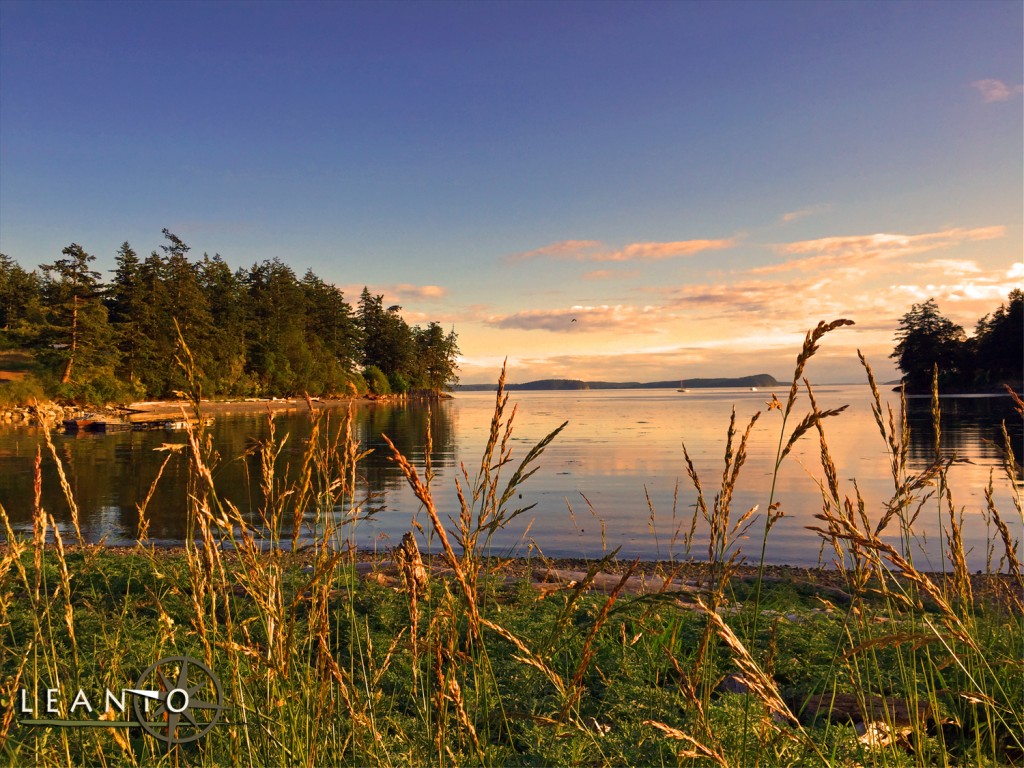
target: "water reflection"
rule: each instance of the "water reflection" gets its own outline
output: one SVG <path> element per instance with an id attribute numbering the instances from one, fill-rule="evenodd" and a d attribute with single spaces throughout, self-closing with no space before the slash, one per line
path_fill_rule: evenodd
<path id="1" fill-rule="evenodd" d="M 397 449 L 417 467 L 425 467 L 427 430 L 429 425 L 432 450 L 430 455 L 432 466 L 440 473 L 455 465 L 455 440 L 452 401 L 445 400 L 432 404 L 429 409 L 419 403 L 385 404 L 373 404 L 359 411 L 359 436 L 363 445 L 372 451 L 362 466 L 368 489 L 374 495 L 384 496 L 386 491 L 404 487 L 405 481 L 395 470 L 395 466 L 390 459 L 391 451 L 381 435 L 387 435 Z"/>
<path id="2" fill-rule="evenodd" d="M 164 541 L 181 540 L 188 530 L 187 507 L 189 468 L 187 453 L 172 449 L 185 447 L 185 434 L 159 430 L 146 432 L 53 434 L 51 440 L 78 508 L 83 532 L 90 540 L 123 543 L 137 536 L 141 505 L 163 467 L 157 490 L 149 499 L 146 511 L 150 537 Z M 208 431 L 216 454 L 211 466 L 221 497 L 235 505 L 245 515 L 254 518 L 263 500 L 260 484 L 261 460 L 260 444 L 270 439 L 272 426 L 275 438 L 284 442 L 275 464 L 288 483 L 298 476 L 313 426 L 307 414 L 276 414 L 271 421 L 267 416 L 240 415 L 219 417 Z M 416 404 L 365 404 L 353 410 L 352 433 L 370 453 L 359 466 L 365 493 L 382 500 L 405 484 L 388 458 L 390 453 L 380 434 L 387 434 L 399 449 L 420 466 L 424 465 L 428 419 L 432 444 L 431 461 L 441 471 L 455 462 L 454 428 L 451 403 L 435 404 L 430 412 Z M 41 453 L 41 506 L 59 522 L 71 524 L 71 510 L 62 489 L 58 468 L 47 447 L 40 429 L 0 431 L 0 500 L 16 529 L 31 529 L 36 452 Z M 336 438 L 346 419 L 345 409 L 334 409 L 324 415 L 320 432 Z"/>
<path id="3" fill-rule="evenodd" d="M 1014 410 L 1012 400 L 1008 397 L 974 396 L 940 397 L 940 451 L 942 456 L 982 460 L 986 464 L 999 464 L 1004 454 L 1004 439 L 1001 426 L 1005 424 L 1017 462 L 1024 458 L 1024 423 Z M 935 455 L 934 440 L 935 433 L 930 398 L 924 397 L 907 398 L 907 421 L 911 431 L 910 458 L 914 466 L 919 468 L 931 462 Z"/>
<path id="4" fill-rule="evenodd" d="M 593 555 L 622 544 L 623 556 L 664 557 L 681 522 L 688 527 L 697 497 L 687 478 L 680 444 L 684 443 L 701 477 L 709 504 L 721 479 L 726 430 L 734 406 L 740 431 L 755 412 L 763 412 L 750 437 L 748 457 L 736 487 L 733 507 L 737 514 L 753 506 L 767 507 L 781 420 L 779 411 L 765 412 L 769 393 L 738 391 L 671 392 L 671 391 L 515 392 L 519 408 L 512 444 L 515 465 L 535 443 L 566 419 L 570 425 L 548 449 L 516 504 L 537 506 L 494 539 L 497 546 L 512 547 L 527 533 L 549 555 Z M 91 539 L 125 543 L 136 537 L 141 504 L 164 462 L 163 477 L 146 510 L 152 539 L 179 541 L 187 532 L 188 456 L 158 449 L 184 444 L 184 435 L 162 431 L 71 436 L 53 435 L 54 445 L 81 513 L 84 533 Z M 1015 445 L 1021 447 L 1023 428 L 1008 398 L 943 398 L 941 450 L 967 460 L 950 471 L 956 506 L 965 508 L 965 532 L 976 568 L 988 535 L 981 514 L 990 471 L 995 471 L 996 501 L 1005 513 L 1013 509 L 1011 491 L 1001 476 L 1000 423 L 1005 419 Z M 381 513 L 361 528 L 360 543 L 370 547 L 381 536 L 399 539 L 421 507 L 402 479 L 380 434 L 387 434 L 423 473 L 428 415 L 422 404 L 362 403 L 353 410 L 353 431 L 364 449 L 373 449 L 360 466 L 360 496 L 372 496 Z M 845 494 L 861 493 L 874 520 L 894 493 L 886 449 L 871 415 L 868 389 L 863 387 L 822 387 L 815 391 L 821 408 L 850 404 L 849 411 L 825 423 L 828 442 Z M 461 461 L 474 473 L 488 436 L 493 393 L 463 393 L 453 400 L 432 404 L 430 419 L 435 498 L 443 518 L 458 510 L 453 477 Z M 821 506 L 819 446 L 813 431 L 794 450 L 776 481 L 776 496 L 787 516 L 773 529 L 767 552 L 771 562 L 816 563 L 821 541 L 807 530 Z M 62 523 L 71 521 L 55 466 L 37 430 L 0 430 L 0 500 L 16 528 L 31 529 L 34 466 L 37 449 L 42 445 L 42 506 Z M 220 458 L 213 470 L 221 495 L 252 518 L 261 505 L 259 444 L 271 436 L 267 415 L 219 417 L 208 433 Z M 312 429 L 308 414 L 292 413 L 273 417 L 274 436 L 285 441 L 276 466 L 287 478 L 297 476 Z M 929 399 L 908 400 L 911 471 L 919 471 L 934 458 Z M 935 560 L 934 543 L 941 539 L 942 518 L 936 507 L 919 521 Z M 322 429 L 335 433 L 344 426 L 345 408 L 327 413 Z M 753 557 L 761 550 L 757 523 L 742 548 Z M 698 523 L 693 555 L 702 556 L 706 549 L 704 523 Z M 789 429 L 809 406 L 801 400 Z M 898 395 L 886 394 L 898 414 Z"/>

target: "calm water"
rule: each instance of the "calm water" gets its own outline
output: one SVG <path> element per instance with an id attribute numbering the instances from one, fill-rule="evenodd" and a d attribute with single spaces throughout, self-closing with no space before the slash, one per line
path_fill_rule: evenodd
<path id="1" fill-rule="evenodd" d="M 569 425 L 547 450 L 517 503 L 537 505 L 494 541 L 501 547 L 513 547 L 524 535 L 551 556 L 599 555 L 604 547 L 622 546 L 622 556 L 667 557 L 673 531 L 691 516 L 697 497 L 686 475 L 681 446 L 684 441 L 701 478 L 709 507 L 719 486 L 730 410 L 735 406 L 740 431 L 771 393 L 733 390 L 638 391 L 516 392 L 510 400 L 518 404 L 513 457 L 517 464 L 530 447 L 566 419 Z M 164 443 L 184 442 L 184 435 L 164 432 L 137 432 L 107 435 L 53 436 L 82 511 L 84 532 L 92 539 L 118 544 L 132 542 L 138 523 L 135 505 L 146 494 L 166 453 L 155 451 Z M 963 397 L 943 399 L 942 451 L 966 460 L 950 472 L 955 505 L 963 510 L 972 568 L 984 567 L 987 531 L 981 515 L 990 470 L 995 470 L 996 503 L 1018 538 L 1022 524 L 1013 511 L 1012 490 L 1002 473 L 997 424 L 1005 418 L 1021 456 L 1021 423 L 1005 397 Z M 363 492 L 372 493 L 378 514 L 361 526 L 360 544 L 369 547 L 393 546 L 416 518 L 426 525 L 425 515 L 387 457 L 380 433 L 387 433 L 422 471 L 427 413 L 421 405 L 392 406 L 365 403 L 357 408 L 359 440 L 375 450 L 362 467 Z M 844 493 L 854 494 L 853 477 L 875 521 L 893 490 L 886 451 L 872 419 L 866 386 L 823 387 L 815 392 L 821 409 L 850 404 L 846 413 L 825 423 Z M 775 493 L 786 514 L 768 538 L 770 562 L 812 565 L 819 560 L 820 540 L 805 528 L 821 508 L 819 450 L 813 432 L 786 459 Z M 443 514 L 456 514 L 455 474 L 461 461 L 473 472 L 487 437 L 493 393 L 463 393 L 434 407 L 432 434 L 436 498 Z M 223 460 L 217 475 L 224 493 L 244 510 L 254 509 L 260 494 L 255 488 L 256 459 L 238 459 L 253 442 L 268 435 L 266 416 L 220 417 L 210 431 Z M 34 459 L 41 437 L 35 430 L 0 430 L 0 500 L 17 529 L 30 530 Z M 767 507 L 781 415 L 764 411 L 752 433 L 748 459 L 740 475 L 732 506 L 737 515 L 756 504 Z M 186 458 L 172 458 L 150 507 L 150 538 L 171 542 L 184 536 Z M 925 466 L 933 450 L 928 399 L 912 399 L 908 407 L 912 433 L 912 471 Z M 290 434 L 280 461 L 297 465 L 309 430 L 308 417 L 296 414 L 275 417 L 277 435 Z M 939 511 L 933 500 L 925 505 L 914 528 L 924 535 L 916 558 L 929 557 L 938 569 Z M 70 521 L 51 460 L 43 456 L 43 505 L 60 521 Z M 760 550 L 760 525 L 755 524 L 742 549 L 755 560 Z M 705 557 L 707 545 L 699 525 L 693 554 Z M 790 425 L 797 423 L 807 409 L 802 400 Z M 647 496 L 654 508 L 654 536 Z M 678 483 L 675 523 L 672 502 Z"/>

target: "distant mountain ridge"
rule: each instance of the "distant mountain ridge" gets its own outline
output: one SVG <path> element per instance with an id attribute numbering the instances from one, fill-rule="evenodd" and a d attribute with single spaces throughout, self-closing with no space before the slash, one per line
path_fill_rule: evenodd
<path id="1" fill-rule="evenodd" d="M 751 388 L 765 388 L 778 387 L 779 383 L 773 376 L 763 373 L 755 375 L 740 377 L 703 378 L 650 382 L 621 382 L 587 381 L 568 379 L 546 379 L 517 384 L 507 384 L 505 388 L 510 391 L 565 390 L 649 389 L 691 389 L 736 387 Z M 453 391 L 496 391 L 496 384 L 468 384 L 455 386 Z"/>

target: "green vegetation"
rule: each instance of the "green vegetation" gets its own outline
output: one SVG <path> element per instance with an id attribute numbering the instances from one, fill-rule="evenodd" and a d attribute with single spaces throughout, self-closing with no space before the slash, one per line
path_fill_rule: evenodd
<path id="1" fill-rule="evenodd" d="M 541 765 L 994 765 L 1024 761 L 1024 576 L 1010 527 L 1024 519 L 1014 456 L 1006 440 L 1005 480 L 1016 490 L 1014 519 L 1008 523 L 988 495 L 987 520 L 993 534 L 986 571 L 971 578 L 966 569 L 957 499 L 945 479 L 951 459 L 939 455 L 921 472 L 910 471 L 906 423 L 884 407 L 866 362 L 880 436 L 892 462 L 893 497 L 881 510 L 866 510 L 854 483 L 844 489 L 828 448 L 826 426 L 843 408 L 820 408 L 803 374 L 822 337 L 849 321 L 837 321 L 808 332 L 785 403 L 773 397 L 767 418 L 778 417 L 777 468 L 799 439 L 818 439 L 822 466 L 819 534 L 835 565 L 808 580 L 769 578 L 762 549 L 783 512 L 774 490 L 761 517 L 730 507 L 751 430 L 730 422 L 721 484 L 712 492 L 683 451 L 695 498 L 694 520 L 672 520 L 659 592 L 629 596 L 626 586 L 640 564 L 617 562 L 612 551 L 574 583 L 538 594 L 524 571 L 492 549 L 489 536 L 528 510 L 516 507 L 519 491 L 559 427 L 514 463 L 513 419 L 501 379 L 487 445 L 477 469 L 463 467 L 456 485 L 461 511 L 453 521 L 439 519 L 429 462 L 422 476 L 394 446 L 391 453 L 422 505 L 419 515 L 439 569 L 423 567 L 411 532 L 393 554 L 397 579 L 364 578 L 351 542 L 370 512 L 355 488 L 363 449 L 353 438 L 351 415 L 338 423 L 328 410 L 311 412 L 313 434 L 297 455 L 285 460 L 288 436 L 271 435 L 250 449 L 263 490 L 259 514 L 249 520 L 217 492 L 219 459 L 201 433 L 188 433 L 190 533 L 180 553 L 162 552 L 146 540 L 146 503 L 140 504 L 140 545 L 122 553 L 83 543 L 72 491 L 63 483 L 73 525 L 61 531 L 37 502 L 32 536 L 17 536 L 0 507 L 7 543 L 0 553 L 0 749 L 9 764 L 62 765 Z M 102 689 L 129 687 L 155 659 L 191 655 L 217 671 L 228 703 L 224 724 L 194 743 L 168 747 L 135 729 L 26 727 L 14 716 L 19 693 L 61 685 L 58 713 L 64 718 L 77 689 L 96 702 Z M 931 575 L 916 569 L 914 521 L 926 504 L 942 516 L 948 573 Z M 762 527 L 761 557 L 744 570 L 744 545 L 755 521 Z M 601 596 L 587 590 L 606 569 L 620 574 Z M 704 563 L 694 533 L 698 520 L 709 530 Z M 59 454 L 49 442 L 47 460 L 63 475 Z M 797 420 L 803 390 L 809 410 Z M 197 379 L 185 353 L 186 380 Z"/>
<path id="2" fill-rule="evenodd" d="M 898 345 L 892 354 L 904 376 L 904 382 L 909 392 L 924 393 L 930 390 L 934 370 L 938 370 L 940 387 L 946 392 L 957 392 L 981 390 L 1001 391 L 1005 385 L 1020 390 L 1024 381 L 1024 292 L 1016 288 L 1009 294 L 1008 301 L 978 321 L 973 338 L 968 338 L 963 329 L 941 314 L 934 299 L 915 305 L 901 320 L 897 335 Z"/>
<path id="3" fill-rule="evenodd" d="M 309 271 L 301 278 L 277 258 L 234 271 L 217 255 L 192 261 L 189 246 L 165 229 L 165 244 L 142 260 L 127 242 L 118 251 L 112 280 L 106 284 L 92 267 L 95 258 L 74 242 L 62 251 L 62 258 L 29 273 L 6 255 L 0 255 L 0 350 L 17 351 L 34 359 L 29 381 L 12 389 L 10 384 L 0 387 L 0 397 L 12 402 L 40 390 L 50 397 L 91 404 L 173 396 L 188 385 L 175 361 L 180 352 L 179 335 L 189 345 L 196 367 L 197 383 L 206 397 L 328 395 L 367 391 L 363 372 L 372 367 L 399 385 L 398 392 L 421 390 L 439 392 L 457 382 L 456 361 L 459 351 L 454 330 L 447 333 L 435 322 L 411 328 L 399 314 L 401 307 L 382 308 L 382 298 L 364 289 L 356 312 L 339 289 Z"/>

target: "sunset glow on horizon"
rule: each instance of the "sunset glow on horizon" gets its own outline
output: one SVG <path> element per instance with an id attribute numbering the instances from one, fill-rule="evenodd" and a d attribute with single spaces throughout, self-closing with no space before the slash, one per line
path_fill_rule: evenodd
<path id="1" fill-rule="evenodd" d="M 767 373 L 787 379 L 806 331 L 819 321 L 847 317 L 857 324 L 831 334 L 808 374 L 818 383 L 863 381 L 856 352 L 862 349 L 882 381 L 898 377 L 890 356 L 899 319 L 914 304 L 934 297 L 942 313 L 968 331 L 1024 283 L 1024 35 L 1024 7 L 1018 2 L 869 3 L 626 3 L 40 2 L 3 0 L 0 9 L 0 249 L 28 270 L 53 261 L 70 242 L 82 244 L 108 278 L 123 240 L 144 255 L 160 246 L 164 226 L 192 247 L 192 257 L 218 253 L 235 269 L 272 257 L 338 285 L 354 305 L 364 284 L 416 325 L 436 321 L 458 332 L 462 383 L 493 383 L 506 357 L 513 383 L 545 378 L 645 381 Z"/>

